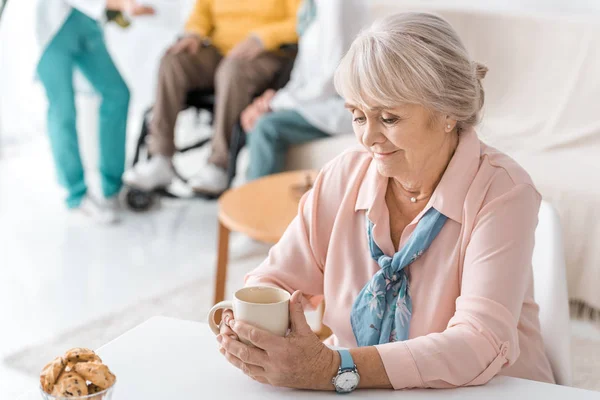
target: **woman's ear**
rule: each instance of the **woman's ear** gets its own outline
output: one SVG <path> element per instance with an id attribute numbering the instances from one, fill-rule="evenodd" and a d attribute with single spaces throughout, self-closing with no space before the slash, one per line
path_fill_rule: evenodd
<path id="1" fill-rule="evenodd" d="M 446 116 L 445 121 L 444 128 L 447 133 L 451 132 L 455 129 L 457 122 L 456 120 L 450 118 L 450 116 Z"/>

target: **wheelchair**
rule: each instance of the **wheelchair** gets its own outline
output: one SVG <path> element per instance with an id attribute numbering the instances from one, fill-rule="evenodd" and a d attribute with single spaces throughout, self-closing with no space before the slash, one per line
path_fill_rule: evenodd
<path id="1" fill-rule="evenodd" d="M 150 209 L 159 197 L 175 199 L 183 197 L 166 188 L 160 188 L 149 192 L 138 188 L 127 186 L 125 193 L 126 203 L 131 210 L 141 212 Z M 237 159 L 240 151 L 246 143 L 246 135 L 239 122 L 233 127 L 229 150 L 228 179 L 228 188 L 236 175 Z M 276 75 L 268 88 L 279 90 L 289 81 L 297 50 L 297 45 L 283 45 L 279 51 L 286 59 L 281 69 Z M 215 104 L 215 95 L 213 90 L 194 90 L 189 92 L 183 105 L 181 111 L 191 108 L 208 111 L 212 116 Z M 149 132 L 149 120 L 152 109 L 152 106 L 144 112 L 141 131 L 137 141 L 132 166 L 136 165 L 142 159 L 147 160 L 151 158 L 146 142 Z M 176 155 L 203 147 L 210 142 L 212 138 L 206 138 L 188 146 L 176 149 Z M 203 193 L 194 193 L 191 197 L 213 200 L 218 198 L 220 194 L 214 195 Z M 182 182 L 187 182 L 176 169 L 175 170 L 176 175 Z M 254 95 L 259 96 L 261 92 Z"/>

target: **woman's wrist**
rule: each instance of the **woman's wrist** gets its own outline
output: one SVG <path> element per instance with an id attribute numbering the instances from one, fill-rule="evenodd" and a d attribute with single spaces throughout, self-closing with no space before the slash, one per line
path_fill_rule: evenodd
<path id="1" fill-rule="evenodd" d="M 338 352 L 326 346 L 323 345 L 322 356 L 318 358 L 322 359 L 321 364 L 314 370 L 317 372 L 315 385 L 309 388 L 320 390 L 330 390 L 328 391 L 336 390 L 332 382 L 333 378 L 337 375 L 340 364 L 340 357 Z"/>

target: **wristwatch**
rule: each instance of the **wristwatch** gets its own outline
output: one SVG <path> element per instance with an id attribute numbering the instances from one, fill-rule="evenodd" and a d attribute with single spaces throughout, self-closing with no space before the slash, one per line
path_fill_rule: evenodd
<path id="1" fill-rule="evenodd" d="M 347 350 L 338 350 L 341 360 L 337 375 L 332 380 L 332 382 L 335 387 L 337 393 L 349 393 L 356 389 L 360 380 L 360 376 L 349 351 Z"/>

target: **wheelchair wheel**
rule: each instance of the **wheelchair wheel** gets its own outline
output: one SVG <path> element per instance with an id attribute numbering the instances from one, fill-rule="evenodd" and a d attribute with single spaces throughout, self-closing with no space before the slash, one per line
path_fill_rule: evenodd
<path id="1" fill-rule="evenodd" d="M 155 199 L 155 195 L 153 193 L 133 188 L 129 188 L 126 194 L 126 202 L 130 209 L 134 211 L 141 212 L 146 211 L 151 208 L 154 203 Z"/>

